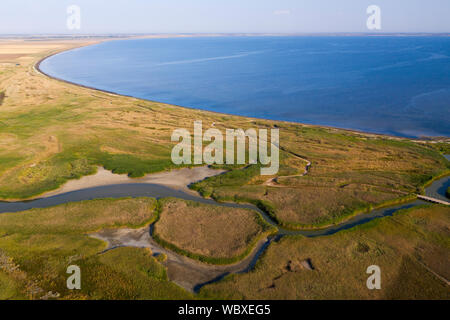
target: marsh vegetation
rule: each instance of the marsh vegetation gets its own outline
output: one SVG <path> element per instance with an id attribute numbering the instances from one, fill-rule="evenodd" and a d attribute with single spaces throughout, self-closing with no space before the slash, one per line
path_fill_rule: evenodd
<path id="1" fill-rule="evenodd" d="M 222 207 L 169 198 L 159 201 L 160 211 L 160 216 L 154 227 L 153 238 L 163 245 L 174 251 L 201 261 L 218 264 L 227 264 L 240 261 L 251 252 L 258 241 L 272 233 L 276 233 L 276 229 L 265 222 L 258 212 L 248 209 Z"/>
<path id="2" fill-rule="evenodd" d="M 294 229 L 315 228 L 337 223 L 374 207 L 410 200 L 435 178 L 450 173 L 450 162 L 441 155 L 449 150 L 449 142 L 444 139 L 438 143 L 375 135 L 330 128 L 233 116 L 189 109 L 92 90 L 51 79 L 37 72 L 33 66 L 40 59 L 52 53 L 86 44 L 79 41 L 41 41 L 35 45 L 25 41 L 2 41 L 0 48 L 0 91 L 4 93 L 0 110 L 0 200 L 27 199 L 57 188 L 69 180 L 95 173 L 98 166 L 134 177 L 175 168 L 170 157 L 172 145 L 170 138 L 174 128 L 186 128 L 192 132 L 193 119 L 202 120 L 205 127 L 212 126 L 222 131 L 228 128 L 280 128 L 281 161 L 278 176 L 262 177 L 258 166 L 217 166 L 229 171 L 191 185 L 204 196 L 224 201 L 254 203 L 282 226 Z M 206 262 L 230 262 L 245 254 L 256 240 L 271 231 L 253 211 L 220 209 L 174 200 L 158 202 L 150 198 L 96 200 L 0 215 L 0 299 L 39 298 L 50 292 L 58 292 L 61 298 L 114 299 L 187 299 L 196 297 L 169 281 L 163 265 L 164 257 L 155 257 L 147 249 L 119 248 L 99 254 L 107 246 L 102 241 L 87 237 L 87 233 L 110 228 L 138 228 L 156 221 L 156 233 L 168 247 Z M 305 299 L 323 298 L 449 298 L 448 289 L 439 277 L 448 279 L 449 229 L 449 208 L 436 205 L 412 210 L 331 236 L 319 238 L 287 237 L 271 245 L 253 272 L 231 276 L 221 282 L 205 286 L 199 295 L 204 298 Z M 385 271 L 385 290 L 370 293 L 364 286 L 365 268 L 376 261 Z M 80 292 L 70 292 L 65 286 L 67 264 L 76 263 L 86 272 L 84 289 Z M 307 175 L 301 176 L 307 164 L 302 158 L 312 162 Z M 276 185 L 266 185 L 267 178 L 276 178 Z M 184 230 L 179 220 L 189 227 Z M 192 232 L 190 242 L 186 230 Z"/>
<path id="3" fill-rule="evenodd" d="M 200 294 L 201 298 L 240 299 L 401 299 L 450 299 L 450 292 L 448 288 L 450 252 L 450 208 L 445 206 L 431 205 L 398 212 L 392 217 L 374 220 L 366 224 L 330 236 L 317 238 L 285 237 L 270 246 L 253 271 L 246 274 L 229 276 L 225 280 L 202 288 Z M 380 266 L 382 273 L 382 290 L 368 290 L 366 286 L 366 268 L 374 264 Z"/>

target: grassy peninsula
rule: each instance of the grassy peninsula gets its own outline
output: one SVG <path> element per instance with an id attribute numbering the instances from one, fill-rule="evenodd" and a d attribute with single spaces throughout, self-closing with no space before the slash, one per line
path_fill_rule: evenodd
<path id="1" fill-rule="evenodd" d="M 280 170 L 277 176 L 261 176 L 259 166 L 220 166 L 226 173 L 197 182 L 190 187 L 202 195 L 219 201 L 253 203 L 266 212 L 281 226 L 293 229 L 317 228 L 338 223 L 354 215 L 377 207 L 412 200 L 431 180 L 450 173 L 450 162 L 442 156 L 450 150 L 448 139 L 414 140 L 325 127 L 234 116 L 191 109 L 98 91 L 50 78 L 38 71 L 35 65 L 42 59 L 57 52 L 95 43 L 101 40 L 31 40 L 0 40 L 0 199 L 12 201 L 32 198 L 60 187 L 67 181 L 94 174 L 99 166 L 132 177 L 178 168 L 171 161 L 171 135 L 174 129 L 185 128 L 193 132 L 193 119 L 202 120 L 205 128 L 212 127 L 224 131 L 228 128 L 280 128 Z M 410 298 L 448 299 L 449 223 L 449 208 L 438 205 L 417 208 L 327 237 L 314 238 L 286 237 L 270 245 L 254 270 L 246 274 L 232 275 L 217 283 L 205 285 L 197 296 L 168 280 L 164 254 L 156 258 L 148 248 L 126 247 L 105 251 L 107 244 L 87 234 L 104 229 L 141 228 L 156 221 L 156 235 L 168 248 L 204 262 L 228 263 L 245 256 L 254 245 L 271 231 L 254 211 L 218 209 L 182 201 L 139 198 L 94 200 L 23 212 L 0 214 L 0 299 L 154 299 L 235 298 L 239 299 Z M 364 287 L 365 267 L 377 263 L 386 271 L 383 290 L 371 293 Z M 67 264 L 76 263 L 84 270 L 83 290 L 77 292 L 69 291 L 65 286 Z M 182 226 L 188 226 L 196 242 L 189 242 Z M 232 224 L 225 238 L 212 236 Z"/>
<path id="2" fill-rule="evenodd" d="M 247 118 L 189 109 L 102 92 L 51 79 L 35 70 L 35 64 L 42 58 L 56 52 L 93 43 L 88 41 L 2 41 L 0 56 L 0 90 L 4 95 L 0 116 L 0 200 L 25 199 L 59 187 L 66 181 L 94 173 L 98 165 L 117 173 L 125 173 L 132 177 L 175 168 L 170 158 L 172 145 L 170 138 L 174 128 L 186 128 L 192 132 L 193 119 L 202 120 L 205 128 L 212 125 L 219 130 L 230 128 L 271 128 L 275 126 L 280 129 L 281 165 L 276 187 L 265 185 L 267 178 L 260 176 L 257 166 L 231 168 L 229 173 L 208 179 L 194 186 L 201 193 L 221 201 L 243 201 L 257 203 L 271 213 L 280 224 L 294 228 L 327 224 L 342 220 L 356 212 L 418 192 L 425 183 L 449 170 L 450 164 L 441 155 L 442 144 L 430 143 L 323 127 Z M 312 162 L 307 176 L 299 176 L 305 171 L 306 161 Z"/>

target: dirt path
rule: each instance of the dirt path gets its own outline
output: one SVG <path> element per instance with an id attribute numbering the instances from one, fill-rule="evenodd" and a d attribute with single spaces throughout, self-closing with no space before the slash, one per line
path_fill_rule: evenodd
<path id="1" fill-rule="evenodd" d="M 287 150 L 283 148 L 280 148 L 280 150 L 284 151 L 301 160 L 306 162 L 305 171 L 301 174 L 294 175 L 275 177 L 270 179 L 263 183 L 263 185 L 268 186 L 281 188 L 285 188 L 289 186 L 286 186 L 280 185 L 277 180 L 281 177 L 283 178 L 302 177 L 306 175 L 307 175 L 311 166 L 312 165 L 310 161 L 303 157 L 293 152 Z"/>

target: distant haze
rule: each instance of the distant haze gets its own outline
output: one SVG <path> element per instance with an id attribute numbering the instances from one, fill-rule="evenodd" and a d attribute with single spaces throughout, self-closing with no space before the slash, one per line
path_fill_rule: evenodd
<path id="1" fill-rule="evenodd" d="M 381 9 L 382 29 L 375 32 L 427 32 L 431 33 L 450 32 L 450 0 L 444 0 L 312 0 L 147 0 L 1 0 L 0 34 L 64 34 L 71 33 L 94 34 L 117 33 L 264 33 L 367 32 L 366 21 L 368 17 L 366 10 L 369 5 L 378 5 Z M 71 30 L 67 28 L 66 23 L 68 15 L 66 11 L 69 5 L 78 5 L 81 9 L 81 30 Z"/>

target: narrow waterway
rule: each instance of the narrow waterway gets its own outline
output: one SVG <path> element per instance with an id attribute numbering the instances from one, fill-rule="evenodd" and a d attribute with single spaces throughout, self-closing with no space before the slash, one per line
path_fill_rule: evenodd
<path id="1" fill-rule="evenodd" d="M 83 189 L 29 201 L 13 202 L 0 202 L 0 213 L 24 211 L 35 208 L 44 208 L 72 202 L 105 198 L 142 197 L 164 198 L 169 197 L 195 201 L 207 204 L 226 207 L 252 209 L 258 211 L 268 223 L 278 228 L 278 233 L 266 239 L 260 240 L 253 251 L 247 257 L 235 264 L 222 266 L 205 264 L 178 254 L 162 247 L 152 238 L 151 232 L 152 228 L 130 229 L 106 230 L 90 235 L 93 237 L 108 242 L 108 250 L 123 246 L 136 247 L 149 247 L 155 255 L 163 253 L 168 257 L 164 263 L 167 267 L 169 279 L 188 290 L 192 292 L 197 292 L 205 285 L 219 281 L 231 273 L 243 273 L 251 271 L 262 254 L 273 241 L 277 241 L 286 235 L 301 235 L 309 237 L 315 237 L 328 235 L 366 223 L 374 219 L 392 215 L 398 210 L 410 208 L 427 203 L 420 200 L 379 209 L 358 215 L 342 223 L 318 230 L 310 230 L 294 231 L 281 228 L 264 212 L 252 204 L 224 203 L 219 203 L 211 199 L 205 199 L 199 196 L 158 184 L 140 183 L 132 183 L 130 184 L 117 184 Z M 432 183 L 426 190 L 426 194 L 441 199 L 446 199 L 445 192 L 450 183 L 450 177 L 446 176 Z"/>
<path id="2" fill-rule="evenodd" d="M 264 212 L 255 206 L 250 204 L 228 203 L 220 203 L 213 200 L 204 198 L 165 186 L 154 184 L 138 183 L 140 184 L 118 184 L 84 189 L 70 192 L 59 195 L 29 201 L 13 202 L 0 202 L 0 213 L 24 211 L 35 208 L 44 208 L 72 202 L 105 198 L 140 197 L 152 197 L 158 199 L 168 197 L 172 197 L 186 200 L 190 200 L 213 205 L 236 208 L 243 208 L 252 209 L 258 211 L 269 224 L 276 226 L 279 230 L 278 235 L 294 235 L 298 234 L 310 237 L 328 235 L 333 234 L 341 230 L 348 229 L 357 225 L 363 224 L 380 217 L 389 216 L 399 210 L 408 208 L 427 203 L 421 200 L 374 210 L 369 213 L 363 213 L 341 223 L 319 230 L 305 230 L 297 231 L 287 230 L 280 227 Z M 432 183 L 426 190 L 426 194 L 446 200 L 445 192 L 450 183 L 450 177 L 447 176 Z"/>

